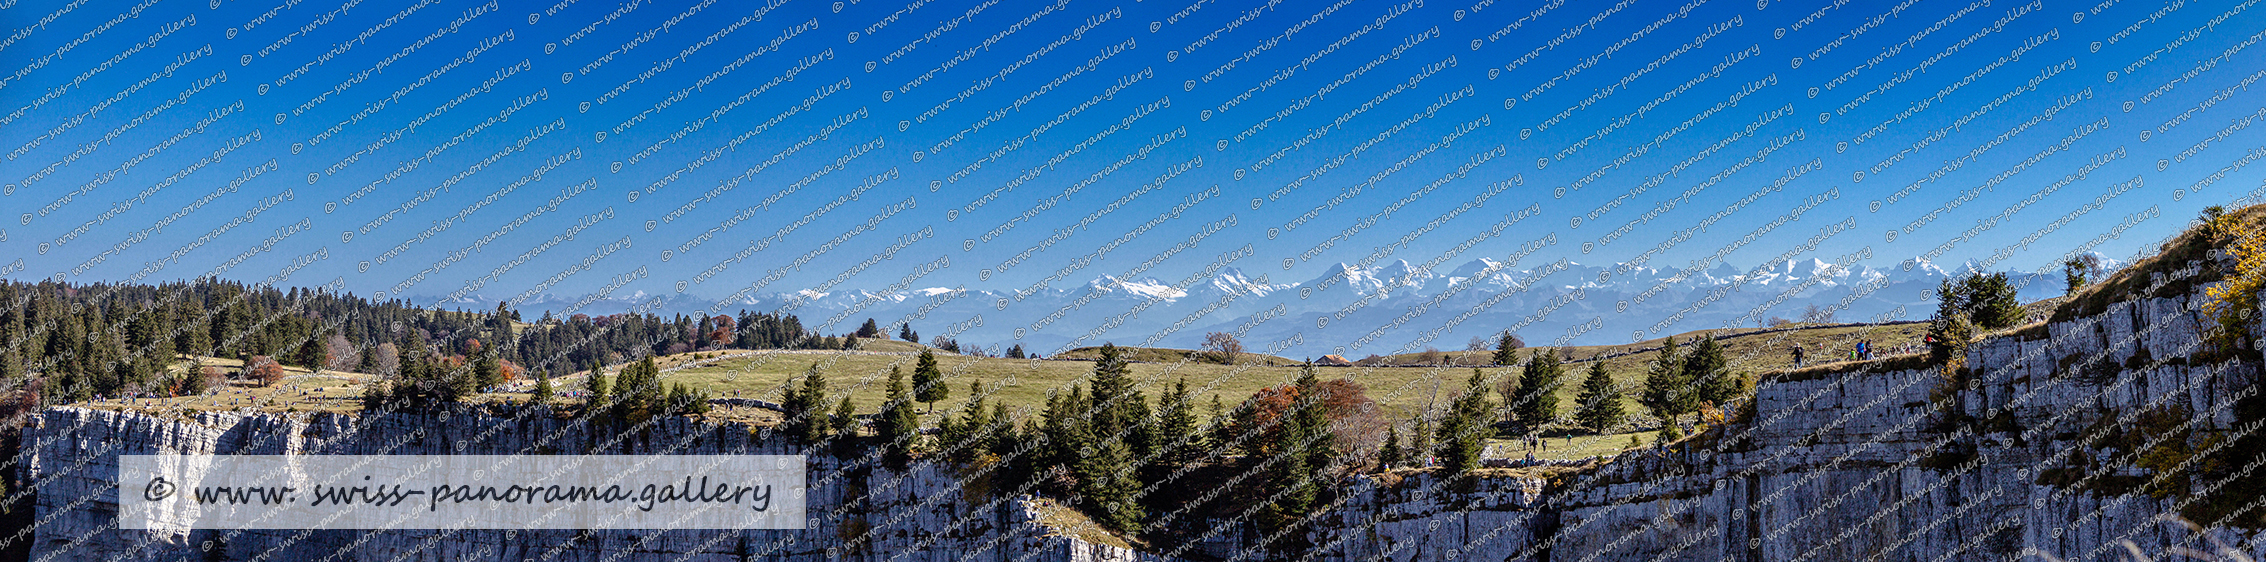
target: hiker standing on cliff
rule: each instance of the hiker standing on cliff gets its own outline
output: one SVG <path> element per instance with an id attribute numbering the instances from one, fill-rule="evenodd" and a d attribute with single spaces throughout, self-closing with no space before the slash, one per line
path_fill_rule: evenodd
<path id="1" fill-rule="evenodd" d="M 1805 355 L 1805 351 L 1801 345 L 1794 345 L 1792 352 L 1796 368 L 1804 365 Z"/>

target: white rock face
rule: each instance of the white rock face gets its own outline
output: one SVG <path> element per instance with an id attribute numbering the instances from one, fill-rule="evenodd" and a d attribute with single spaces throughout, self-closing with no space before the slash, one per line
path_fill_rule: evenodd
<path id="1" fill-rule="evenodd" d="M 1765 382 L 1756 392 L 1754 418 L 1675 449 L 1624 454 L 1601 468 L 1548 481 L 1535 477 L 1487 477 L 1464 492 L 1430 474 L 1391 484 L 1363 475 L 1338 484 L 1336 507 L 1314 516 L 1314 559 L 1333 562 L 1439 560 L 1604 561 L 1608 560 L 1887 561 L 2003 560 L 2031 551 L 2066 560 L 2123 560 L 2123 540 L 2162 560 L 2171 547 L 2216 548 L 2179 525 L 2157 519 L 2192 500 L 2217 495 L 2215 478 L 2193 477 L 2179 493 L 2109 492 L 2054 483 L 2049 475 L 2143 483 L 2160 474 L 2140 466 L 2119 436 L 2145 412 L 2183 410 L 2191 446 L 2201 450 L 2208 434 L 2239 429 L 2232 401 L 2255 394 L 2263 370 L 2256 361 L 2204 361 L 2203 332 L 2211 326 L 2198 291 L 2192 295 L 2118 302 L 2095 314 L 1977 343 L 1964 357 L 1970 370 L 1961 387 L 1916 360 Z M 429 418 L 202 414 L 190 420 L 71 408 L 45 410 L 27 435 L 22 477 L 36 489 L 35 560 L 714 560 L 765 559 L 918 562 L 1157 560 L 1155 556 L 1048 535 L 1029 499 L 970 503 L 953 476 L 933 468 L 816 481 L 841 467 L 831 456 L 813 456 L 812 529 L 801 531 L 552 532 L 193 532 L 162 535 L 116 530 L 116 455 L 124 453 L 390 454 L 506 454 L 521 452 L 792 454 L 794 448 L 750 436 L 745 429 L 670 419 L 621 443 L 597 445 L 585 429 L 559 421 L 480 418 L 438 424 Z M 1266 559 L 1248 525 L 1213 520 L 1211 535 L 1188 547 L 1194 558 Z M 2245 540 L 2256 531 L 2212 527 L 2204 532 L 2256 559 L 2266 559 L 2266 541 Z"/>
<path id="2" fill-rule="evenodd" d="M 844 463 L 824 454 L 812 456 L 808 530 L 559 531 L 311 531 L 279 530 L 154 532 L 117 529 L 117 459 L 120 454 L 547 454 L 559 453 L 636 454 L 667 450 L 677 454 L 796 454 L 801 451 L 777 439 L 760 440 L 743 426 L 703 424 L 680 418 L 666 419 L 620 443 L 592 445 L 594 435 L 581 426 L 540 416 L 518 419 L 460 416 L 444 423 L 432 417 L 202 413 L 188 419 L 164 419 L 146 414 L 63 407 L 44 410 L 27 433 L 22 477 L 36 488 L 33 560 L 331 560 L 430 561 L 493 560 L 623 561 L 832 560 L 880 562 L 1147 561 L 1158 557 L 1056 535 L 1039 523 L 1039 508 L 1026 497 L 968 501 L 956 476 L 932 467 L 915 467 L 908 476 L 879 467 L 863 475 L 838 471 Z"/>
<path id="3" fill-rule="evenodd" d="M 2184 407 L 2196 450 L 2208 433 L 2237 430 L 2232 401 L 2253 392 L 2264 373 L 2256 361 L 2192 362 L 2209 322 L 2196 295 L 2115 303 L 2098 315 L 2048 325 L 2044 336 L 1995 338 L 1976 344 L 1966 356 L 1973 383 L 1942 395 L 1951 415 L 1935 406 L 1943 377 L 1934 369 L 1887 364 L 1800 380 L 1768 381 L 1758 389 L 1755 421 L 1731 426 L 1728 438 L 1697 438 L 1683 448 L 1627 454 L 1596 470 L 1546 484 L 1540 477 L 1483 479 L 1472 493 L 1453 492 L 1427 474 L 1386 487 L 1364 476 L 1340 486 L 1343 504 L 1322 517 L 1309 538 L 1321 547 L 1318 561 L 1479 560 L 1912 561 L 2012 559 L 2027 551 L 2067 560 L 2126 560 L 2125 540 L 2162 561 L 2173 547 L 2216 548 L 2160 514 L 2178 514 L 2184 501 L 2214 496 L 2217 478 L 2191 477 L 2183 494 L 2116 493 L 2040 483 L 2047 470 L 2142 483 L 2158 473 L 2137 466 L 2134 452 L 2111 446 L 2142 412 Z M 2246 541 L 2255 531 L 2213 528 L 2205 532 L 2255 559 L 2266 559 L 2266 541 Z M 2082 366 L 2099 360 L 2113 365 L 2112 380 L 2084 381 Z M 1229 559 L 1248 548 L 1231 540 L 1205 545 L 1205 554 Z M 2078 450 L 2093 461 L 2090 469 L 2070 455 Z"/>

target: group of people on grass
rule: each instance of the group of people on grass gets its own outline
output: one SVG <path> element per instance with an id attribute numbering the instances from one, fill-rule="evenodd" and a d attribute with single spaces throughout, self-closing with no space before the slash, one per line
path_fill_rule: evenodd
<path id="1" fill-rule="evenodd" d="M 1873 360 L 1877 355 L 1877 349 L 1872 340 L 1860 340 L 1848 353 L 1845 359 L 1852 360 Z M 1791 349 L 1794 367 L 1806 366 L 1807 362 L 1807 350 L 1802 344 L 1794 344 Z M 1909 353 L 1914 351 L 1915 346 L 1906 345 L 1894 348 L 1891 353 Z"/>

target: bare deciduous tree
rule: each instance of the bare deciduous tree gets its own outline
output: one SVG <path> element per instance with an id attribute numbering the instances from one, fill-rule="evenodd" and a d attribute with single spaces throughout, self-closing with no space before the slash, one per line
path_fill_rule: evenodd
<path id="1" fill-rule="evenodd" d="M 1815 304 L 1810 304 L 1804 310 L 1801 321 L 1805 323 L 1828 324 L 1835 322 L 1835 315 L 1834 311 L 1830 309 L 1822 308 Z"/>
<path id="2" fill-rule="evenodd" d="M 398 349 L 395 344 L 389 342 L 378 344 L 371 353 L 376 354 L 373 362 L 376 371 L 370 374 L 381 376 L 392 376 L 399 372 L 400 360 Z"/>
<path id="3" fill-rule="evenodd" d="M 1243 346 L 1234 335 L 1223 332 L 1211 332 L 1206 335 L 1204 343 L 1205 348 L 1215 354 L 1216 360 L 1223 364 L 1230 365 L 1234 364 L 1237 356 L 1243 353 Z"/>
<path id="4" fill-rule="evenodd" d="M 327 360 L 322 368 L 335 371 L 352 371 L 361 363 L 361 351 L 343 335 L 333 334 L 324 339 L 323 345 L 327 356 Z"/>

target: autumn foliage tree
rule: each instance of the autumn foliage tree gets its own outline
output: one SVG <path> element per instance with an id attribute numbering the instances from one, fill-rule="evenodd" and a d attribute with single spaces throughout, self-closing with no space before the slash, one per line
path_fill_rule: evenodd
<path id="1" fill-rule="evenodd" d="M 1343 378 L 1316 382 L 1314 386 L 1322 397 L 1319 406 L 1336 453 L 1366 459 L 1381 448 L 1390 424 L 1375 401 L 1366 395 L 1366 389 L 1358 383 Z M 1282 429 L 1286 421 L 1283 417 L 1298 402 L 1299 386 L 1292 384 L 1261 389 L 1233 410 L 1223 433 L 1227 436 L 1252 435 L 1240 445 L 1246 453 L 1258 456 L 1275 455 L 1288 437 Z"/>
<path id="2" fill-rule="evenodd" d="M 271 386 L 283 380 L 285 373 L 284 367 L 272 358 L 264 355 L 257 355 L 250 358 L 245 364 L 244 372 L 247 378 L 258 382 L 263 386 Z"/>

